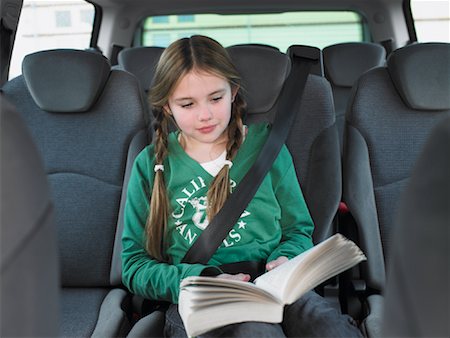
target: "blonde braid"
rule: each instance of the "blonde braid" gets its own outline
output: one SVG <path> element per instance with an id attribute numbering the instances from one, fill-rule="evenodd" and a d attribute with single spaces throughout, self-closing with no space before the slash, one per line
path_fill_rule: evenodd
<path id="1" fill-rule="evenodd" d="M 212 182 L 208 190 L 207 199 L 208 203 L 207 210 L 208 219 L 212 220 L 214 216 L 218 213 L 229 196 L 231 192 L 230 179 L 229 175 L 230 171 L 230 167 L 228 165 L 224 165 Z M 231 161 L 235 158 L 236 154 L 244 139 L 242 114 L 245 108 L 245 104 L 238 93 L 234 99 L 232 118 L 228 127 L 228 140 L 226 148 L 226 152 L 227 154 L 226 159 Z"/>
<path id="2" fill-rule="evenodd" d="M 164 261 L 164 244 L 163 246 L 164 237 L 168 224 L 169 211 L 170 207 L 164 177 L 163 171 L 157 170 L 154 176 L 154 183 L 150 203 L 150 209 L 146 224 L 146 249 L 151 256 L 161 261 Z M 161 110 L 155 114 L 156 118 L 154 127 L 155 131 L 155 137 L 154 144 L 156 165 L 162 165 L 168 153 L 168 124 L 167 120 L 164 116 L 164 112 Z"/>

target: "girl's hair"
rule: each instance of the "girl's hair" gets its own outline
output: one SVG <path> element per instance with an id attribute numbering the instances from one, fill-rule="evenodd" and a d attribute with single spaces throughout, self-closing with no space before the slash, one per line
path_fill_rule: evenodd
<path id="1" fill-rule="evenodd" d="M 154 143 L 155 159 L 157 164 L 163 164 L 168 152 L 168 136 L 170 122 L 174 122 L 172 117 L 164 108 L 168 103 L 168 99 L 183 76 L 192 70 L 201 71 L 221 77 L 228 81 L 232 89 L 237 90 L 232 106 L 231 117 L 227 130 L 228 138 L 226 148 L 227 160 L 233 160 L 243 140 L 243 116 L 246 104 L 239 92 L 240 85 L 240 77 L 227 52 L 216 40 L 203 36 L 195 35 L 188 38 L 183 38 L 172 43 L 162 54 L 157 66 L 150 92 L 149 99 L 155 119 L 154 128 L 155 132 Z M 162 170 L 156 171 L 150 205 L 150 210 L 146 224 L 146 249 L 151 256 L 161 261 L 165 260 L 164 253 L 164 237 L 167 227 L 170 210 L 169 200 Z M 229 165 L 225 165 L 216 176 L 208 189 L 207 198 L 207 214 L 209 221 L 218 213 L 230 193 Z"/>

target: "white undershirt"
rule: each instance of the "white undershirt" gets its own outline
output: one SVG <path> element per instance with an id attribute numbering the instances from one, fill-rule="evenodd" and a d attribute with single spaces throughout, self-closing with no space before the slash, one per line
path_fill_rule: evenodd
<path id="1" fill-rule="evenodd" d="M 206 171 L 211 175 L 215 177 L 222 168 L 224 166 L 226 158 L 226 150 L 224 150 L 222 154 L 218 157 L 215 159 L 207 162 L 201 163 L 200 164 L 204 169 Z"/>
<path id="2" fill-rule="evenodd" d="M 200 164 L 204 169 L 206 171 L 211 175 L 215 177 L 225 164 L 226 156 L 226 150 L 224 150 L 222 154 L 218 157 L 215 159 L 207 162 L 201 163 Z M 243 127 L 244 141 L 246 136 L 247 131 L 247 127 L 245 124 Z M 178 137 L 179 142 L 180 141 L 181 133 Z"/>

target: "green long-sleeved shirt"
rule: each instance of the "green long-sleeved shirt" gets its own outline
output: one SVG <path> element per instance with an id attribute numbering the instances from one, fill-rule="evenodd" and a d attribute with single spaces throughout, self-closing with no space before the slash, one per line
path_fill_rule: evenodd
<path id="1" fill-rule="evenodd" d="M 178 303 L 180 281 L 187 276 L 200 275 L 205 268 L 234 262 L 254 260 L 268 262 L 280 256 L 291 258 L 312 247 L 313 223 L 298 183 L 291 156 L 285 145 L 255 195 L 235 225 L 207 265 L 181 263 L 182 258 L 201 233 L 208 223 L 206 215 L 206 198 L 207 190 L 213 178 L 201 165 L 186 154 L 178 142 L 176 133 L 170 133 L 169 138 L 169 155 L 164 164 L 164 176 L 171 206 L 166 244 L 170 263 L 161 263 L 149 256 L 145 249 L 144 229 L 148 213 L 154 175 L 154 165 L 153 146 L 146 147 L 136 158 L 129 182 L 124 216 L 123 247 L 122 255 L 123 281 L 132 293 L 137 294 L 149 299 L 168 300 L 174 303 Z M 247 137 L 237 153 L 230 171 L 232 187 L 239 183 L 255 160 L 268 135 L 268 126 L 263 124 L 249 126 Z"/>

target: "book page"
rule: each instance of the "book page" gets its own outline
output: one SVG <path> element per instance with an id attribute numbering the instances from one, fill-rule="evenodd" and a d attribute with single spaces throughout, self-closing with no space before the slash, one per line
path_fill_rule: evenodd
<path id="1" fill-rule="evenodd" d="M 259 277 L 255 280 L 255 284 L 262 289 L 273 294 L 280 299 L 286 304 L 290 304 L 296 300 L 303 294 L 312 289 L 321 283 L 343 271 L 357 264 L 366 258 L 359 248 L 351 241 L 338 233 L 326 240 L 287 262 L 268 272 Z"/>
<path id="2" fill-rule="evenodd" d="M 198 299 L 199 294 L 191 293 L 192 289 L 182 289 L 180 295 L 179 312 L 188 336 L 193 337 L 223 326 L 230 324 L 252 321 L 258 321 L 270 323 L 280 323 L 283 319 L 283 310 L 284 306 L 278 302 L 255 300 L 242 300 L 241 297 L 233 297 L 228 294 L 226 299 L 219 300 L 214 299 L 204 302 Z"/>
<path id="3" fill-rule="evenodd" d="M 239 284 L 238 288 L 226 287 L 226 283 L 220 284 L 224 287 L 219 287 L 220 291 L 203 292 L 210 287 L 202 285 L 203 286 L 186 285 L 181 289 L 179 307 L 180 314 L 186 330 L 189 336 L 196 336 L 219 327 L 234 323 L 253 321 L 260 321 L 273 323 L 277 323 L 282 321 L 284 307 L 282 303 L 274 300 L 273 296 L 268 294 L 268 299 L 260 296 L 267 293 L 250 283 L 239 282 L 237 283 L 246 284 L 242 289 Z M 242 295 L 242 291 L 247 289 L 250 291 L 246 294 Z M 233 290 L 239 292 L 233 295 Z M 228 289 L 228 291 L 223 292 L 223 289 Z M 215 291 L 218 288 L 213 287 Z"/>
<path id="4" fill-rule="evenodd" d="M 272 294 L 260 288 L 252 283 L 239 281 L 235 280 L 212 277 L 200 276 L 194 276 L 183 279 L 180 286 L 181 290 L 189 289 L 192 294 L 196 294 L 202 298 L 209 298 L 213 296 L 217 297 L 218 294 L 223 294 L 228 297 L 232 294 L 241 297 L 246 297 L 244 296 L 282 304 L 281 300 L 277 298 Z"/>
<path id="5" fill-rule="evenodd" d="M 305 258 L 306 252 L 305 252 L 288 261 L 272 270 L 267 272 L 259 277 L 255 279 L 254 283 L 259 287 L 264 290 L 272 294 L 284 302 L 286 290 L 291 276 L 294 272 L 298 264 Z"/>

